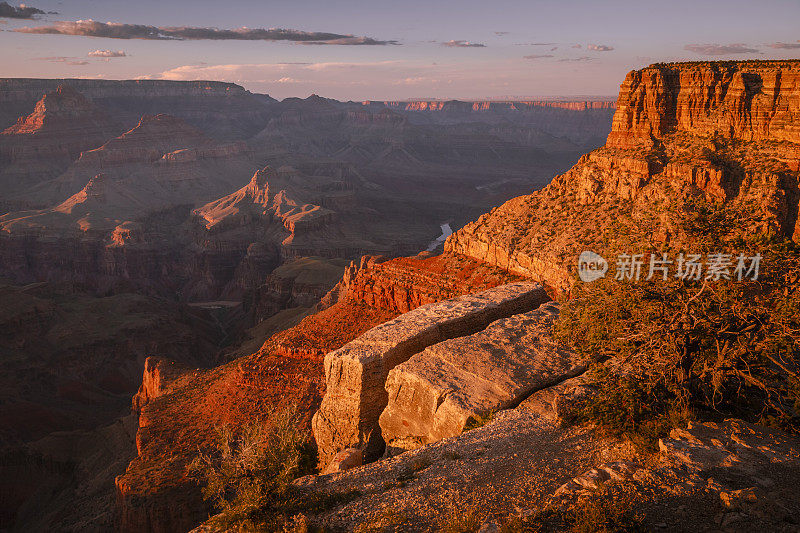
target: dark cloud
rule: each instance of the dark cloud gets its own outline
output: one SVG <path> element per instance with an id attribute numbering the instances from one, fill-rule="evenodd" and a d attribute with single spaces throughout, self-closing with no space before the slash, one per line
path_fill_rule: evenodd
<path id="1" fill-rule="evenodd" d="M 615 49 L 611 46 L 605 45 L 592 44 L 588 44 L 587 46 L 587 50 L 600 52 L 611 51 Z"/>
<path id="2" fill-rule="evenodd" d="M 742 43 L 736 43 L 724 45 L 713 43 L 707 44 L 691 44 L 684 46 L 684 50 L 690 51 L 702 55 L 724 55 L 733 54 L 758 53 L 759 50 L 751 48 Z"/>
<path id="3" fill-rule="evenodd" d="M 595 60 L 595 58 L 587 56 L 581 56 L 583 57 L 573 58 L 565 58 L 557 60 L 560 62 L 582 62 L 591 61 Z"/>
<path id="4" fill-rule="evenodd" d="M 64 63 L 70 65 L 87 65 L 91 62 L 78 58 L 72 57 L 59 56 L 54 57 L 45 57 L 33 58 L 37 60 L 52 62 L 55 63 Z"/>
<path id="5" fill-rule="evenodd" d="M 514 43 L 515 45 L 522 46 L 552 46 L 557 44 L 558 43 L 546 42 L 527 42 L 523 43 Z"/>
<path id="6" fill-rule="evenodd" d="M 485 44 L 478 43 L 474 43 L 464 40 L 450 40 L 442 43 L 443 46 L 452 47 L 486 47 Z"/>
<path id="7" fill-rule="evenodd" d="M 249 28 L 225 29 L 181 26 L 183 27 L 162 27 L 117 23 L 107 23 L 90 20 L 80 20 L 78 21 L 62 21 L 46 26 L 17 28 L 16 32 L 35 34 L 52 34 L 125 39 L 166 40 L 237 40 L 290 41 L 311 44 L 368 45 L 377 45 L 400 44 L 396 41 L 382 41 L 366 37 L 320 32 L 307 32 L 298 30 L 277 28 L 265 29 Z"/>
<path id="8" fill-rule="evenodd" d="M 494 34 L 499 36 L 503 36 L 508 34 L 511 32 L 505 31 L 495 31 Z"/>
<path id="9" fill-rule="evenodd" d="M 105 58 L 116 58 L 127 57 L 127 54 L 121 50 L 117 51 L 107 50 L 95 50 L 88 53 L 88 57 Z"/>
<path id="10" fill-rule="evenodd" d="M 582 48 L 582 45 L 581 44 L 575 44 L 570 47 L 572 48 L 578 49 Z"/>
<path id="11" fill-rule="evenodd" d="M 555 57 L 551 54 L 531 54 L 533 55 L 528 55 L 524 56 L 524 59 L 534 60 L 535 59 L 550 58 Z"/>
<path id="12" fill-rule="evenodd" d="M 769 44 L 767 46 L 774 49 L 800 49 L 800 40 L 796 43 L 791 43 L 777 42 Z"/>
<path id="13" fill-rule="evenodd" d="M 45 14 L 45 12 L 37 8 L 36 8 L 22 4 L 18 7 L 12 6 L 3 0 L 0 4 L 0 18 L 32 19 L 36 15 Z"/>

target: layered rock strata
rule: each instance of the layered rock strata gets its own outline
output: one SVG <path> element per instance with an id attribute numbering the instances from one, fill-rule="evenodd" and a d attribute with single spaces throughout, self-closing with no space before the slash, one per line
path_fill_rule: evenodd
<path id="1" fill-rule="evenodd" d="M 326 393 L 319 410 L 314 416 L 312 424 L 319 451 L 320 463 L 324 465 L 339 451 L 346 448 L 364 448 L 366 459 L 374 458 L 382 452 L 384 444 L 379 432 L 378 419 L 388 401 L 385 385 L 388 371 L 430 346 L 445 340 L 472 334 L 483 329 L 493 321 L 531 310 L 550 299 L 540 285 L 529 283 L 513 283 L 479 293 L 423 306 L 374 328 L 341 348 L 325 356 Z"/>
<path id="2" fill-rule="evenodd" d="M 85 151 L 95 149 L 111 138 L 119 134 L 122 128 L 103 110 L 93 104 L 69 86 L 63 85 L 43 96 L 36 104 L 32 113 L 22 117 L 13 125 L 0 132 L 0 190 L 6 195 L 12 195 L 43 181 L 58 176 Z"/>
<path id="3" fill-rule="evenodd" d="M 704 135 L 719 136 L 746 141 L 785 141 L 800 144 L 800 64 L 796 61 L 744 61 L 740 62 L 713 62 L 694 64 L 657 64 L 641 70 L 630 72 L 622 84 L 608 144 L 623 148 L 637 146 L 653 138 L 657 139 L 669 133 L 684 132 L 700 136 Z"/>
<path id="4" fill-rule="evenodd" d="M 273 115 L 272 106 L 278 102 L 266 95 L 252 94 L 237 84 L 210 81 L 125 80 L 0 78 L 0 127 L 10 125 L 16 118 L 29 112 L 41 95 L 54 90 L 61 85 L 69 85 L 96 104 L 108 110 L 110 115 L 127 128 L 132 128 L 143 114 L 169 113 L 181 117 L 217 139 L 244 139 L 256 133 Z"/>

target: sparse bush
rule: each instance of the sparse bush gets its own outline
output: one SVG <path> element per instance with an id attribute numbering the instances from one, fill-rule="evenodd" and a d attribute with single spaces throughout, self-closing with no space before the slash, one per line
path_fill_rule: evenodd
<path id="1" fill-rule="evenodd" d="M 740 229 L 747 220 L 746 215 L 727 208 L 694 203 L 679 226 L 692 251 L 757 251 L 763 256 L 759 280 L 727 280 L 692 282 L 675 279 L 630 283 L 608 279 L 577 285 L 572 299 L 565 302 L 554 333 L 563 342 L 588 355 L 615 359 L 620 372 L 610 372 L 601 365 L 593 372 L 599 391 L 581 412 L 579 419 L 596 424 L 614 436 L 623 436 L 648 449 L 671 428 L 701 412 L 738 416 L 800 432 L 800 293 L 797 282 L 800 252 L 794 244 L 778 238 L 748 235 Z M 628 234 L 628 242 L 637 240 L 635 234 Z"/>
<path id="2" fill-rule="evenodd" d="M 494 417 L 495 412 L 489 412 L 484 415 L 476 414 L 470 417 L 465 426 L 463 431 L 467 431 L 479 428 L 491 422 Z"/>
<path id="3" fill-rule="evenodd" d="M 291 501 L 290 484 L 293 479 L 310 470 L 315 461 L 309 443 L 308 431 L 301 427 L 300 416 L 294 408 L 275 411 L 245 426 L 237 434 L 228 426 L 217 428 L 217 439 L 212 450 L 200 453 L 189 466 L 189 471 L 203 486 L 203 497 L 214 505 L 227 523 L 247 524 L 252 520 L 261 521 L 278 516 L 288 521 L 283 512 Z"/>
<path id="4" fill-rule="evenodd" d="M 439 533 L 473 533 L 479 530 L 482 523 L 482 519 L 477 508 L 472 507 L 466 510 L 455 509 L 441 519 L 436 530 Z"/>
<path id="5" fill-rule="evenodd" d="M 620 494 L 612 494 L 606 487 L 601 487 L 586 498 L 582 498 L 571 504 L 541 510 L 526 518 L 518 518 L 501 526 L 501 533 L 540 533 L 554 531 L 565 531 L 573 533 L 635 533 L 644 531 L 642 520 L 625 502 Z"/>

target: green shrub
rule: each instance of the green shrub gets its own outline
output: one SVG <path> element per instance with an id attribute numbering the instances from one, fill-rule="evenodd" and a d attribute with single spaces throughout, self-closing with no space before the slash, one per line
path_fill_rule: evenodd
<path id="1" fill-rule="evenodd" d="M 612 493 L 605 487 L 601 487 L 586 498 L 582 498 L 572 504 L 541 510 L 526 518 L 518 518 L 503 525 L 500 533 L 540 533 L 554 531 L 562 531 L 574 533 L 635 533 L 645 531 L 642 520 L 625 502 L 622 495 Z"/>
<path id="2" fill-rule="evenodd" d="M 678 227 L 689 243 L 685 249 L 698 252 L 725 251 L 750 255 L 758 252 L 763 256 L 759 280 L 727 280 L 692 282 L 677 279 L 625 282 L 609 279 L 577 284 L 571 298 L 565 301 L 554 329 L 555 336 L 588 357 L 607 358 L 610 362 L 594 370 L 594 381 L 599 390 L 578 416 L 582 421 L 594 423 L 610 434 L 630 438 L 635 444 L 651 449 L 660 435 L 700 413 L 730 415 L 777 426 L 792 432 L 800 432 L 800 295 L 797 280 L 800 275 L 800 252 L 794 244 L 775 236 L 767 238 L 742 232 L 747 226 L 747 216 L 732 209 L 699 203 L 687 204 L 685 216 Z M 677 250 L 649 250 L 645 247 L 628 253 L 669 251 L 674 259 Z M 625 242 L 648 241 L 628 232 Z M 615 252 L 602 249 L 601 254 L 612 258 Z M 612 365 L 621 371 L 609 371 Z"/>
<path id="3" fill-rule="evenodd" d="M 222 519 L 229 523 L 245 523 L 252 519 L 262 520 L 282 512 L 292 500 L 290 484 L 293 479 L 310 470 L 315 462 L 309 442 L 308 432 L 301 425 L 301 417 L 294 408 L 275 411 L 243 427 L 237 434 L 228 425 L 217 429 L 217 439 L 212 450 L 200 453 L 189 466 L 189 471 L 203 485 L 202 494 L 222 515 Z"/>
<path id="4" fill-rule="evenodd" d="M 484 415 L 476 414 L 472 415 L 468 420 L 464 428 L 464 432 L 482 427 L 492 421 L 494 417 L 495 413 L 491 411 Z"/>

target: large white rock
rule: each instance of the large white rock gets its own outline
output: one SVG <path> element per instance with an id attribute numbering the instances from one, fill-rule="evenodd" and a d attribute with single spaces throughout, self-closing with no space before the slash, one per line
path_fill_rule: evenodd
<path id="1" fill-rule="evenodd" d="M 420 307 L 372 329 L 345 346 L 325 356 L 326 392 L 319 410 L 313 417 L 312 424 L 322 465 L 327 465 L 338 451 L 348 448 L 364 449 L 365 459 L 376 458 L 384 448 L 377 420 L 387 404 L 386 377 L 391 369 L 427 347 L 446 340 L 475 333 L 496 320 L 532 310 L 550 299 L 539 284 L 520 282 L 501 286 L 473 295 L 468 295 Z"/>
<path id="2" fill-rule="evenodd" d="M 551 301 L 535 310 L 496 321 L 477 333 L 448 340 L 431 346 L 390 370 L 386 384 L 388 403 L 379 420 L 382 435 L 390 454 L 405 451 L 460 434 L 471 421 L 476 421 L 495 411 L 515 406 L 535 391 L 561 382 L 584 372 L 588 363 L 586 359 L 556 343 L 551 336 L 552 323 L 558 312 L 558 305 Z"/>

